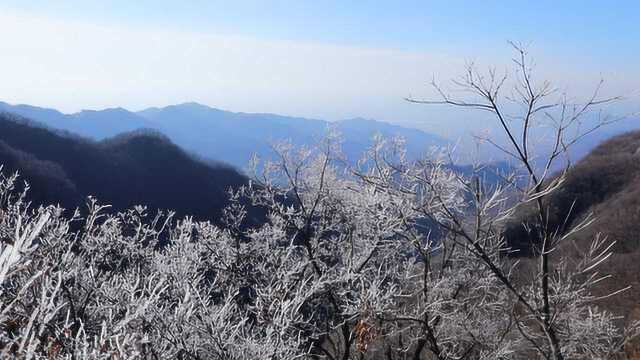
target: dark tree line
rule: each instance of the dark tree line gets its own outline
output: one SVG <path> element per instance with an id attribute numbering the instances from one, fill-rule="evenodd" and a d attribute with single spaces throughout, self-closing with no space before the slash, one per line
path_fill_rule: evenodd
<path id="1" fill-rule="evenodd" d="M 246 177 L 232 168 L 224 165 L 211 165 L 195 159 L 159 133 L 145 130 L 121 135 L 101 142 L 96 142 L 51 131 L 9 114 L 0 114 L 0 164 L 4 165 L 4 173 L 19 171 L 22 179 L 29 183 L 33 189 L 29 194 L 29 199 L 35 204 L 59 204 L 68 209 L 83 207 L 88 196 L 93 196 L 112 205 L 114 211 L 120 211 L 142 203 L 151 210 L 170 209 L 176 212 L 178 216 L 190 215 L 199 220 L 218 220 L 222 215 L 221 211 L 228 203 L 228 190 L 247 183 Z"/>

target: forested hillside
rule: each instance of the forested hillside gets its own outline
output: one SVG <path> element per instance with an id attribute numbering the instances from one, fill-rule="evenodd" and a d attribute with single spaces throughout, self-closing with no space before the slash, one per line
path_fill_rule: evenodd
<path id="1" fill-rule="evenodd" d="M 579 222 L 590 216 L 594 219 L 591 225 L 575 233 L 569 233 L 571 242 L 566 243 L 557 251 L 556 258 L 566 256 L 572 259 L 578 259 L 593 239 L 599 236 L 615 243 L 612 256 L 603 266 L 601 272 L 612 275 L 613 279 L 596 290 L 600 295 L 631 286 L 628 290 L 618 296 L 601 300 L 600 305 L 630 319 L 640 319 L 640 307 L 637 302 L 640 297 L 640 130 L 617 136 L 602 143 L 567 172 L 564 183 L 548 199 L 545 203 L 550 209 L 548 222 L 550 227 L 561 233 L 565 233 Z M 532 213 L 532 203 L 519 208 L 517 217 L 510 222 L 505 234 L 509 245 L 519 252 L 512 253 L 521 256 L 530 256 L 540 245 L 540 240 L 532 230 L 536 221 L 535 217 Z"/>
<path id="2" fill-rule="evenodd" d="M 112 205 L 115 211 L 123 210 L 136 205 L 146 205 L 150 210 L 163 209 L 176 211 L 180 215 L 193 215 L 196 219 L 218 221 L 222 209 L 228 202 L 227 190 L 246 183 L 246 178 L 229 166 L 205 164 L 186 153 L 164 136 L 154 131 L 141 131 L 128 133 L 98 142 L 66 134 L 59 134 L 12 115 L 0 114 L 0 164 L 4 164 L 4 172 L 20 171 L 22 179 L 33 186 L 28 196 L 37 204 L 59 204 L 69 209 L 83 207 L 87 196 L 94 196 L 102 202 Z"/>

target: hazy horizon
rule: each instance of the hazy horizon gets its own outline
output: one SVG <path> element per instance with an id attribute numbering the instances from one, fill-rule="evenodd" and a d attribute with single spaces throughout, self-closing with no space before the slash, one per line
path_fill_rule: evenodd
<path id="1" fill-rule="evenodd" d="M 435 94 L 427 83 L 434 77 L 443 82 L 460 74 L 466 61 L 473 60 L 482 66 L 508 67 L 513 53 L 506 40 L 526 42 L 536 63 L 537 77 L 553 80 L 558 88 L 579 97 L 586 97 L 601 77 L 605 79 L 605 94 L 626 95 L 627 101 L 612 110 L 631 113 L 640 109 L 637 86 L 640 82 L 640 73 L 635 66 L 640 50 L 634 18 L 640 9 L 636 2 L 626 2 L 614 7 L 594 4 L 578 7 L 570 2 L 555 6 L 564 14 L 537 13 L 535 23 L 525 16 L 553 4 L 543 2 L 537 5 L 488 3 L 482 6 L 462 3 L 409 2 L 372 7 L 362 3 L 352 4 L 277 1 L 269 5 L 254 1 L 233 3 L 196 1 L 186 4 L 167 1 L 133 4 L 117 1 L 108 6 L 96 1 L 26 2 L 10 1 L 1 6 L 0 31 L 5 34 L 0 49 L 6 56 L 0 57 L 0 97 L 2 101 L 54 108 L 67 113 L 88 109 L 122 107 L 135 111 L 154 106 L 194 102 L 235 112 L 268 113 L 333 121 L 357 117 L 370 118 L 454 137 L 467 130 L 481 131 L 486 125 L 473 115 L 444 108 L 413 105 L 403 100 L 406 96 L 429 97 Z"/>

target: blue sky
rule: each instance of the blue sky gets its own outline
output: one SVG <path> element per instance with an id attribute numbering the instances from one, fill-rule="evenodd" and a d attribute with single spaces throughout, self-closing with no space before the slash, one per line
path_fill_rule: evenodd
<path id="1" fill-rule="evenodd" d="M 21 58 L 0 64 L 12 82 L 0 86 L 0 100 L 48 105 L 72 111 L 85 107 L 105 107 L 119 105 L 135 108 L 191 100 L 238 111 L 267 111 L 302 116 L 335 119 L 360 115 L 407 123 L 418 122 L 426 114 L 401 102 L 402 97 L 417 92 L 433 76 L 454 76 L 464 60 L 479 59 L 481 63 L 499 65 L 508 64 L 510 55 L 507 39 L 529 43 L 545 74 L 557 80 L 561 86 L 572 84 L 579 90 L 603 76 L 609 80 L 611 91 L 629 93 L 640 81 L 640 1 L 324 1 L 320 0 L 278 1 L 180 1 L 158 0 L 118 1 L 69 0 L 45 1 L 5 0 L 0 5 L 0 17 L 7 23 L 1 36 L 15 43 L 4 51 L 24 51 Z M 44 49 L 56 43 L 57 58 L 51 60 Z M 118 87 L 116 80 L 130 81 L 127 92 Z M 144 38 L 156 33 L 161 34 L 151 46 Z M 125 64 L 120 57 L 128 52 L 132 55 Z M 439 112 L 426 112 L 427 116 L 446 116 Z M 152 84 L 153 89 L 143 89 L 140 83 Z M 85 57 L 90 64 L 81 63 L 78 57 Z M 207 61 L 220 70 L 207 68 Z M 289 91 L 282 83 L 292 83 Z M 187 52 L 193 57 L 178 56 Z M 332 59 L 345 58 L 344 63 Z"/>
<path id="2" fill-rule="evenodd" d="M 640 2 L 632 0 L 607 1 L 550 1 L 546 0 L 534 1 L 342 1 L 307 0 L 241 1 L 200 0 L 182 1 L 168 0 L 106 1 L 84 0 L 61 0 L 51 1 L 9 0 L 2 2 L 6 8 L 63 18 L 81 18 L 104 23 L 121 22 L 132 24 L 149 24 L 195 30 L 249 35 L 268 38 L 336 43 L 366 46 L 379 46 L 417 50 L 434 47 L 477 46 L 495 46 L 495 41 L 514 38 L 554 46 L 590 50 L 593 55 L 606 59 L 611 50 L 632 56 L 640 56 Z"/>

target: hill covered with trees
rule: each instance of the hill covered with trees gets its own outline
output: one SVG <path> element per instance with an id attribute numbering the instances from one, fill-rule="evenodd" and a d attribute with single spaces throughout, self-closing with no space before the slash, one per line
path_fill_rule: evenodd
<path id="1" fill-rule="evenodd" d="M 115 211 L 124 210 L 136 205 L 145 205 L 152 211 L 163 209 L 175 211 L 179 216 L 190 215 L 201 220 L 206 219 L 216 221 L 220 218 L 222 209 L 228 204 L 228 190 L 246 184 L 248 178 L 228 166 L 207 164 L 196 159 L 175 145 L 166 137 L 154 131 L 137 131 L 124 134 L 98 142 L 63 133 L 57 133 L 13 115 L 0 114 L 0 164 L 4 164 L 4 173 L 19 171 L 22 179 L 33 186 L 28 198 L 36 204 L 59 204 L 68 209 L 83 207 L 87 197 L 92 196 L 112 206 Z"/>
<path id="2" fill-rule="evenodd" d="M 638 303 L 640 296 L 640 225 L 640 131 L 633 131 L 612 138 L 602 143 L 566 172 L 563 183 L 548 198 L 544 203 L 549 209 L 548 225 L 552 230 L 569 237 L 569 241 L 558 249 L 557 258 L 564 256 L 576 260 L 595 237 L 605 238 L 613 243 L 611 259 L 603 265 L 602 272 L 613 275 L 613 279 L 598 289 L 598 293 L 603 294 L 630 286 L 630 288 L 618 296 L 601 300 L 600 305 L 630 319 L 640 319 L 640 307 Z M 540 245 L 540 239 L 534 230 L 537 220 L 533 212 L 532 205 L 528 204 L 517 211 L 517 217 L 510 221 L 505 233 L 507 243 L 517 256 L 531 256 Z M 575 225 L 589 218 L 593 219 L 589 226 L 574 232 L 569 232 Z"/>

